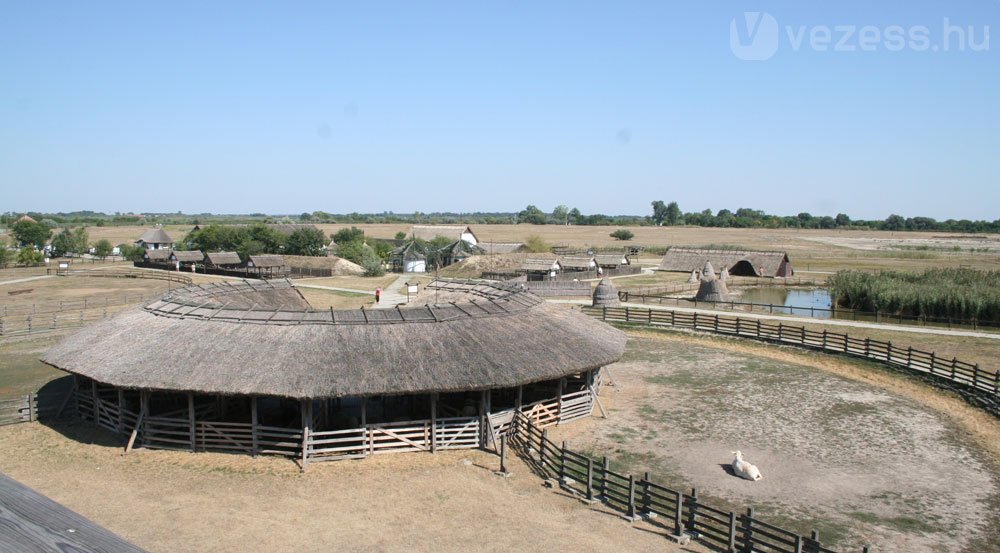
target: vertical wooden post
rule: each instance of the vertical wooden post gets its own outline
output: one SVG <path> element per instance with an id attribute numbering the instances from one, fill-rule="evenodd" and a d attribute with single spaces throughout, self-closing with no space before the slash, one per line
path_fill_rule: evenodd
<path id="1" fill-rule="evenodd" d="M 505 475 L 508 473 L 506 466 L 506 452 L 507 436 L 503 434 L 500 439 L 500 474 Z"/>
<path id="2" fill-rule="evenodd" d="M 519 385 L 517 388 L 516 401 L 516 410 L 521 411 L 523 403 L 523 386 Z"/>
<path id="3" fill-rule="evenodd" d="M 865 337 L 865 358 L 870 357 L 870 338 Z"/>
<path id="4" fill-rule="evenodd" d="M 125 403 L 124 396 L 124 392 L 120 387 L 117 391 L 118 405 L 118 429 L 119 433 L 125 433 L 124 420 Z"/>
<path id="5" fill-rule="evenodd" d="M 431 432 L 430 449 L 431 453 L 435 453 L 436 449 L 436 436 L 437 414 L 437 393 L 430 393 L 430 400 L 431 422 Z"/>
<path id="6" fill-rule="evenodd" d="M 259 452 L 259 445 L 258 428 L 259 420 L 257 396 L 251 396 L 250 400 L 251 408 L 251 424 L 252 446 L 252 456 L 256 456 Z"/>
<path id="7" fill-rule="evenodd" d="M 828 333 L 829 332 L 825 329 L 823 330 L 822 339 L 822 349 L 825 350 L 827 349 Z"/>
<path id="8" fill-rule="evenodd" d="M 728 553 L 736 553 L 736 526 L 736 513 L 730 510 L 729 517 L 728 546 Z"/>
<path id="9" fill-rule="evenodd" d="M 795 538 L 794 549 L 794 553 L 803 553 L 803 542 L 802 537 L 797 535 Z"/>
<path id="10" fill-rule="evenodd" d="M 192 392 L 187 392 L 187 398 L 189 421 L 189 432 L 190 446 L 192 451 L 195 451 L 196 447 L 196 425 L 195 416 L 194 397 Z"/>
<path id="11" fill-rule="evenodd" d="M 754 511 L 752 507 L 748 507 L 745 515 L 743 519 L 742 530 L 743 528 L 743 546 L 741 549 L 741 553 L 753 553 L 753 549 L 754 541 L 752 524 L 753 520 Z"/>
<path id="12" fill-rule="evenodd" d="M 593 477 L 594 467 L 593 459 L 588 456 L 587 471 L 586 496 L 588 501 L 593 501 L 594 499 Z"/>
<path id="13" fill-rule="evenodd" d="M 686 527 L 693 534 L 696 530 L 698 496 L 696 488 L 692 488 Z"/>
<path id="14" fill-rule="evenodd" d="M 628 491 L 627 518 L 634 520 L 636 518 L 635 499 L 635 482 L 634 475 L 629 474 Z"/>
<path id="15" fill-rule="evenodd" d="M 546 444 L 548 440 L 547 436 L 548 432 L 547 429 L 543 429 L 539 443 L 539 464 L 544 468 L 546 462 L 545 458 Z"/>
<path id="16" fill-rule="evenodd" d="M 559 477 L 560 482 L 564 482 L 566 477 L 566 452 L 567 446 L 566 441 L 562 441 L 560 452 L 558 477 Z"/>
<path id="17" fill-rule="evenodd" d="M 97 385 L 95 380 L 91 380 L 91 389 L 93 405 L 93 414 L 95 426 L 99 426 L 99 416 L 100 412 L 99 409 L 100 405 L 97 390 Z"/>
<path id="18" fill-rule="evenodd" d="M 150 392 L 146 390 L 142 390 L 140 393 L 140 419 L 144 419 L 149 416 L 149 396 Z M 145 442 L 145 435 L 144 428 L 140 428 L 138 422 L 135 432 L 140 433 L 141 437 L 139 441 L 140 446 Z"/>
<path id="19" fill-rule="evenodd" d="M 302 469 L 304 472 L 308 464 L 308 449 L 309 435 L 312 423 L 312 399 L 301 400 L 300 407 L 302 415 Z"/>
<path id="20" fill-rule="evenodd" d="M 601 488 L 601 493 L 600 493 L 602 500 L 605 500 L 607 496 L 607 487 L 608 473 L 610 469 L 610 461 L 608 457 L 604 456 L 602 459 L 602 465 Z"/>
<path id="21" fill-rule="evenodd" d="M 29 393 L 26 395 L 28 407 L 29 421 L 30 422 L 34 421 L 36 417 L 35 412 L 34 404 L 35 394 Z"/>
<path id="22" fill-rule="evenodd" d="M 558 382 L 558 387 L 557 392 L 558 396 L 557 401 L 557 425 L 561 423 L 562 413 L 563 397 L 565 382 L 565 378 L 560 378 Z"/>
<path id="23" fill-rule="evenodd" d="M 361 397 L 360 416 L 360 422 L 364 432 L 364 437 L 366 444 L 365 450 L 367 455 L 373 455 L 374 449 L 372 434 L 367 422 L 367 397 Z"/>
<path id="24" fill-rule="evenodd" d="M 683 493 L 678 490 L 675 494 L 674 509 L 675 509 L 674 524 L 674 532 L 676 536 L 682 536 L 684 533 L 683 517 L 684 505 Z"/>
<path id="25" fill-rule="evenodd" d="M 486 395 L 486 391 L 482 391 L 480 394 L 479 404 L 478 406 L 480 425 L 479 433 L 480 437 L 480 441 L 479 445 L 481 449 L 487 449 L 487 441 L 489 434 L 486 427 L 487 423 L 485 411 Z"/>

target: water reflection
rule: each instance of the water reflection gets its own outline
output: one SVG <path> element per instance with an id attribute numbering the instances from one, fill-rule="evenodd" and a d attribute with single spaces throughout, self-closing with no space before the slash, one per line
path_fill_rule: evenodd
<path id="1" fill-rule="evenodd" d="M 776 286 L 772 287 L 750 287 L 739 290 L 740 294 L 732 299 L 738 302 L 760 304 L 766 304 L 786 307 L 782 312 L 791 314 L 811 316 L 817 318 L 832 318 L 833 314 L 829 311 L 831 307 L 831 300 L 828 290 L 821 288 L 805 289 L 787 288 Z"/>

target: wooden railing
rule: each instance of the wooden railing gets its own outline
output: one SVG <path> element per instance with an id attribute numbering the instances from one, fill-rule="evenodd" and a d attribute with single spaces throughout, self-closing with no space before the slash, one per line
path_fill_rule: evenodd
<path id="1" fill-rule="evenodd" d="M 631 520 L 644 520 L 651 525 L 667 532 L 680 544 L 695 539 L 715 549 L 736 553 L 750 553 L 762 551 L 773 553 L 837 553 L 832 549 L 823 545 L 816 531 L 807 537 L 758 519 L 751 507 L 742 513 L 724 510 L 707 504 L 699 499 L 696 488 L 687 493 L 655 483 L 647 472 L 640 477 L 611 470 L 609 458 L 596 459 L 568 448 L 565 441 L 561 445 L 548 438 L 547 431 L 539 427 L 525 414 L 517 413 L 508 440 L 513 451 L 523 458 L 537 475 L 553 480 L 564 490 L 588 502 L 600 502 Z M 864 547 L 862 552 L 869 553 L 870 547 Z"/>
<path id="2" fill-rule="evenodd" d="M 759 319 L 675 311 L 671 310 L 624 307 L 620 308 L 595 308 L 583 307 L 582 311 L 606 321 L 655 327 L 682 328 L 793 345 L 829 352 L 840 353 L 881 362 L 887 365 L 930 377 L 940 383 L 948 383 L 974 403 L 1000 417 L 1000 374 L 980 368 L 978 364 L 942 357 L 935 353 L 896 345 L 891 342 L 862 338 L 826 331 L 814 331 L 800 326 L 766 323 Z"/>

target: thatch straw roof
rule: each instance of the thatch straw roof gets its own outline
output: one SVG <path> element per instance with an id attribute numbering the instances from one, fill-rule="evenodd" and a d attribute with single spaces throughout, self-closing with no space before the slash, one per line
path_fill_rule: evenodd
<path id="1" fill-rule="evenodd" d="M 481 248 L 463 240 L 458 240 L 440 249 L 441 255 L 447 258 L 466 258 L 475 255 L 481 255 L 485 253 Z"/>
<path id="2" fill-rule="evenodd" d="M 619 307 L 621 304 L 619 296 L 617 291 L 609 278 L 603 278 L 598 284 L 593 293 L 593 307 Z"/>
<path id="3" fill-rule="evenodd" d="M 150 261 L 169 261 L 170 256 L 173 252 L 169 249 L 164 249 L 159 249 L 145 250 L 143 256 L 145 260 Z"/>
<path id="4" fill-rule="evenodd" d="M 672 247 L 665 254 L 657 270 L 684 272 L 701 269 L 706 262 L 710 262 L 716 267 L 728 267 L 731 274 L 741 276 L 784 277 L 793 276 L 793 270 L 786 252 L 747 251 L 733 250 L 715 250 Z"/>
<path id="5" fill-rule="evenodd" d="M 526 251 L 528 247 L 524 244 L 519 242 L 479 242 L 478 246 L 482 248 L 487 254 L 500 254 L 521 253 Z"/>
<path id="6" fill-rule="evenodd" d="M 183 263 L 190 263 L 203 262 L 205 255 L 200 251 L 195 250 L 191 251 L 173 251 L 170 255 L 170 260 Z"/>
<path id="7" fill-rule="evenodd" d="M 521 270 L 531 272 L 540 272 L 559 271 L 563 268 L 558 259 L 545 259 L 525 259 L 521 265 Z"/>
<path id="8" fill-rule="evenodd" d="M 695 299 L 699 301 L 720 302 L 729 301 L 728 290 L 724 280 L 716 278 L 714 268 L 711 262 L 707 262 L 701 272 L 701 282 Z"/>
<path id="9" fill-rule="evenodd" d="M 258 254 L 249 256 L 247 267 L 260 269 L 261 268 L 272 268 L 285 266 L 284 256 L 271 254 Z"/>
<path id="10" fill-rule="evenodd" d="M 464 234 L 474 244 L 478 243 L 478 239 L 467 225 L 413 225 L 411 228 L 411 237 L 415 239 L 420 239 L 429 241 L 439 236 L 453 239 L 454 240 L 462 240 Z"/>
<path id="11" fill-rule="evenodd" d="M 151 229 L 147 229 L 136 241 L 136 243 L 155 244 L 173 244 L 174 240 L 161 228 L 155 228 Z"/>
<path id="12" fill-rule="evenodd" d="M 596 267 L 596 263 L 593 257 L 587 256 L 564 256 L 560 258 L 561 267 L 567 270 L 583 270 L 585 271 L 590 270 Z"/>
<path id="13" fill-rule="evenodd" d="M 413 260 L 419 260 L 426 259 L 426 255 L 419 243 L 414 240 L 411 240 L 392 250 L 390 256 L 392 258 L 399 259 L 404 261 Z"/>
<path id="14" fill-rule="evenodd" d="M 377 310 L 335 310 L 242 308 L 249 302 L 272 305 L 290 301 L 295 291 L 289 281 L 213 284 L 182 288 L 142 307 L 131 309 L 86 327 L 52 347 L 42 358 L 49 365 L 119 387 L 243 395 L 248 394 L 311 398 L 466 391 L 512 386 L 553 379 L 606 365 L 621 358 L 626 340 L 624 333 L 577 311 L 547 304 L 535 295 L 499 284 L 469 283 L 470 299 L 452 304 Z M 238 300 L 241 308 L 231 307 Z"/>
<path id="15" fill-rule="evenodd" d="M 239 266 L 242 262 L 239 256 L 236 252 L 210 252 L 206 254 L 206 261 L 212 265 L 217 266 Z"/>
<path id="16" fill-rule="evenodd" d="M 631 263 L 624 254 L 596 254 L 594 257 L 597 264 L 602 267 L 612 267 L 616 268 L 622 265 L 628 265 Z"/>

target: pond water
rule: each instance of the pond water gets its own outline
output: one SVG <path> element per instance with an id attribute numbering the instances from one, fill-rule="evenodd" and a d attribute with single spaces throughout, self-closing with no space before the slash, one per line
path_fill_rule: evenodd
<path id="1" fill-rule="evenodd" d="M 833 314 L 829 311 L 822 311 L 831 309 L 831 298 L 827 289 L 822 288 L 802 289 L 773 286 L 774 287 L 753 287 L 738 289 L 740 295 L 733 297 L 735 301 L 747 303 L 766 304 L 787 307 L 782 312 L 790 314 L 812 316 L 816 318 L 832 318 Z"/>

